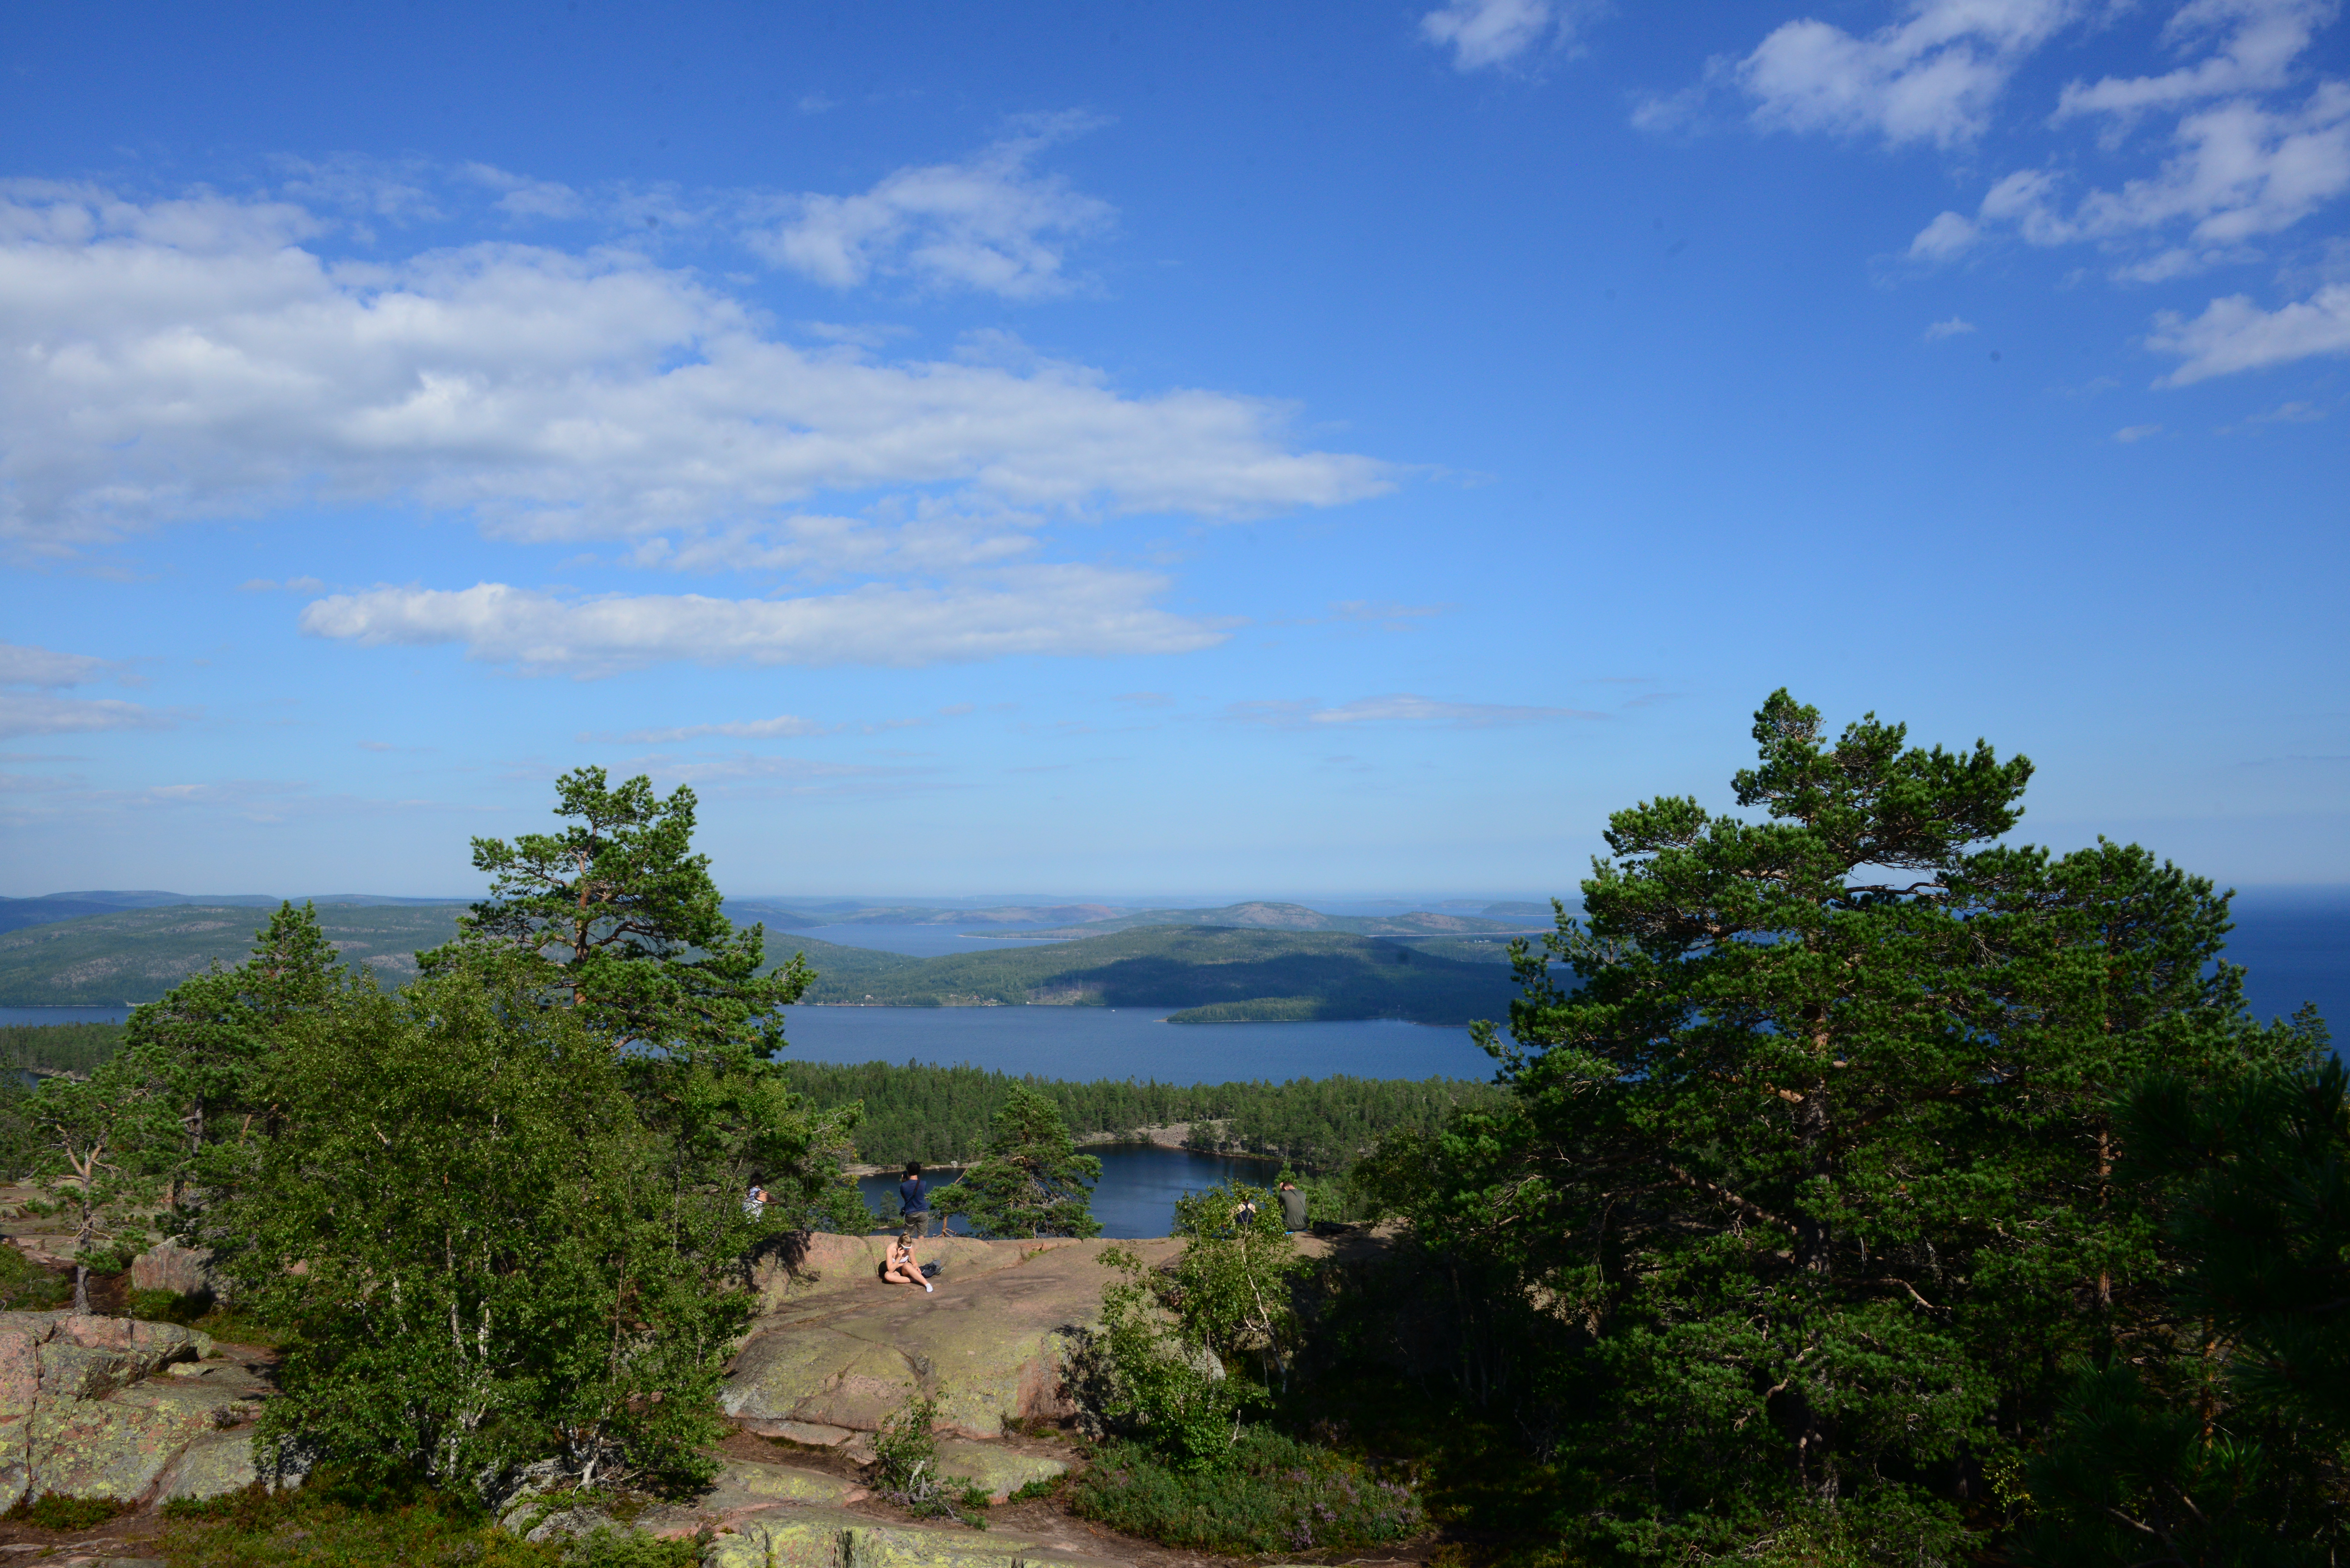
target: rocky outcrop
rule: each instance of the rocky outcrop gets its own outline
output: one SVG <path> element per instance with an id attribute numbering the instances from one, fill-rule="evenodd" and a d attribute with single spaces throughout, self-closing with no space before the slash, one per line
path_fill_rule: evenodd
<path id="1" fill-rule="evenodd" d="M 251 1420 L 269 1390 L 240 1366 L 205 1359 L 213 1348 L 208 1336 L 178 1325 L 61 1312 L 0 1314 L 0 1509 L 44 1492 L 132 1501 L 179 1496 L 213 1497 L 256 1480 L 248 1433 L 233 1430 Z"/>
<path id="2" fill-rule="evenodd" d="M 702 1557 L 703 1568 L 1011 1568 L 1019 1563 L 1063 1563 L 1074 1568 L 1111 1568 L 1110 1562 L 1035 1536 L 993 1529 L 983 1532 L 950 1527 L 889 1523 L 829 1508 L 779 1508 L 761 1513 L 741 1516 L 723 1526 Z"/>
<path id="3" fill-rule="evenodd" d="M 1057 1419 L 1071 1413 L 1062 1373 L 1077 1334 L 1098 1323 L 1101 1291 L 1111 1276 L 1098 1261 L 1106 1241 L 986 1241 L 951 1236 L 920 1242 L 917 1256 L 941 1264 L 932 1294 L 878 1281 L 885 1239 L 827 1235 L 809 1238 L 792 1267 L 772 1269 L 762 1288 L 770 1310 L 755 1322 L 730 1371 L 721 1403 L 747 1430 L 807 1441 L 813 1433 L 870 1431 L 917 1393 L 938 1397 L 941 1426 L 964 1438 L 998 1438 L 1009 1424 L 1034 1418 Z M 1153 1260 L 1174 1251 L 1177 1242 L 1123 1242 Z"/>
<path id="4" fill-rule="evenodd" d="M 181 1296 L 206 1296 L 224 1303 L 230 1297 L 225 1282 L 214 1272 L 211 1249 L 185 1247 L 172 1239 L 168 1239 L 133 1258 L 130 1266 L 130 1287 L 139 1291 L 165 1290 Z"/>

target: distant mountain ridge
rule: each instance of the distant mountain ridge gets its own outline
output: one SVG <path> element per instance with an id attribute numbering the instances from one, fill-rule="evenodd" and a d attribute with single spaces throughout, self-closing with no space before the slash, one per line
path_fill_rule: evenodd
<path id="1" fill-rule="evenodd" d="M 1340 916 L 1326 914 L 1291 902 L 1251 901 L 1211 909 L 1159 909 L 1111 913 L 1107 918 L 1056 928 L 1008 933 L 1011 937 L 1055 940 L 1107 934 L 1148 927 L 1201 927 L 1301 931 L 1326 931 L 1367 936 L 1413 937 L 1491 934 L 1550 929 L 1549 910 L 1542 909 L 1539 923 L 1420 911 L 1395 916 Z"/>

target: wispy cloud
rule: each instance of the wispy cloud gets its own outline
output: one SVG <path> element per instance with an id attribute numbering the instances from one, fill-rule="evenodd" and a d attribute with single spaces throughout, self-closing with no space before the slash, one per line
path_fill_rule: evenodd
<path id="1" fill-rule="evenodd" d="M 1931 342 L 1955 336 L 1975 334 L 1978 329 L 1975 325 L 1956 316 L 1947 319 L 1930 324 L 1924 331 L 1923 337 L 1926 341 Z"/>
<path id="2" fill-rule="evenodd" d="M 0 736 L 93 732 L 106 731 L 165 729 L 173 727 L 182 715 L 119 700 L 70 699 L 18 691 L 0 691 Z"/>
<path id="3" fill-rule="evenodd" d="M 2174 13 L 2164 29 L 2164 41 L 2184 53 L 2207 46 L 2205 57 L 2161 75 L 2104 78 L 2093 84 L 2075 81 L 2064 88 L 2054 120 L 2097 114 L 2126 118 L 2147 110 L 2211 99 L 2276 88 L 2287 83 L 2290 65 L 2312 44 L 2316 31 L 2338 16 L 2338 0 L 2192 0 Z"/>
<path id="4" fill-rule="evenodd" d="M 2221 375 L 2265 368 L 2313 357 L 2350 353 L 2350 285 L 2337 284 L 2318 290 L 2311 298 L 2269 312 L 2241 295 L 2213 300 L 2200 315 L 2189 320 L 2173 312 L 2159 315 L 2147 342 L 2156 351 L 2178 356 L 2183 362 L 2157 384 L 2178 387 Z"/>
<path id="5" fill-rule="evenodd" d="M 33 646 L 0 642 L 0 684 L 54 689 L 86 684 L 104 678 L 115 670 L 113 662 L 84 655 L 61 652 Z"/>
<path id="6" fill-rule="evenodd" d="M 1222 626 L 1159 610 L 1149 602 L 1167 584 L 1154 575 L 1076 565 L 1032 566 L 997 575 L 990 583 L 936 588 L 869 585 L 829 597 L 764 600 L 723 599 L 699 596 L 622 596 L 578 600 L 491 582 L 459 591 L 393 587 L 319 599 L 302 613 L 304 633 L 370 646 L 460 644 L 473 659 L 517 666 L 527 671 L 593 677 L 660 662 L 683 660 L 711 665 L 923 665 L 1024 654 L 1103 656 L 1191 651 L 1224 640 Z"/>
<path id="7" fill-rule="evenodd" d="M 1876 136 L 1891 146 L 1923 141 L 1947 147 L 1971 141 L 1986 129 L 1991 108 L 2024 59 L 2085 9 L 2081 0 L 1916 0 L 1901 20 L 1861 36 L 1825 22 L 1809 18 L 1783 24 L 1735 65 L 1718 61 L 1711 73 L 1750 99 L 1752 122 L 1762 129 Z"/>
<path id="8" fill-rule="evenodd" d="M 2135 444 L 2162 434 L 2165 427 L 2158 423 L 2150 423 L 2122 428 L 2115 431 L 2113 439 L 2122 444 Z"/>
<path id="9" fill-rule="evenodd" d="M 1310 701 L 1264 701 L 1232 703 L 1225 710 L 1228 719 L 1284 729 L 1305 729 L 1362 724 L 1401 723 L 1469 729 L 1570 719 L 1603 719 L 1605 714 L 1570 708 L 1450 701 L 1408 693 L 1395 693 L 1328 707 Z"/>
<path id="10" fill-rule="evenodd" d="M 1458 608 L 1456 604 L 1411 605 L 1388 601 L 1347 600 L 1333 603 L 1331 608 L 1334 618 L 1342 621 L 1377 625 L 1387 630 L 1409 630 L 1418 622 L 1447 614 Z"/>
<path id="11" fill-rule="evenodd" d="M 1019 299 L 1066 294 L 1074 284 L 1064 265 L 1069 242 L 1107 229 L 1115 215 L 1109 204 L 1077 192 L 1059 176 L 1039 174 L 1030 166 L 1038 153 L 1101 122 L 1088 115 L 1042 116 L 967 161 L 899 169 L 861 194 L 844 196 L 808 192 L 784 199 L 782 220 L 748 236 L 756 254 L 826 286 L 847 290 L 882 278 L 901 278 L 931 290 L 969 289 Z"/>
<path id="12" fill-rule="evenodd" d="M 1424 41 L 1451 51 L 1455 69 L 1465 72 L 1512 65 L 1547 44 L 1556 48 L 1572 44 L 1580 23 L 1595 7 L 1574 0 L 1451 0 L 1446 5 L 1422 15 L 1418 27 Z"/>

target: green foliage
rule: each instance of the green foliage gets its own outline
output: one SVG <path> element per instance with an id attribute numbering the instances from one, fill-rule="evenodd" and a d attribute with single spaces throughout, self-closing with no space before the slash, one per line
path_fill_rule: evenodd
<path id="1" fill-rule="evenodd" d="M 675 1190 L 663 1145 L 635 1113 L 622 1061 L 568 1009 L 543 1009 L 456 967 L 396 998 L 362 990 L 289 1038 L 271 1080 L 277 1121 L 250 1182 L 221 1219 L 241 1304 L 293 1332 L 279 1397 L 264 1409 L 264 1443 L 312 1446 L 362 1478 L 421 1472 L 445 1488 L 475 1484 L 512 1465 L 559 1451 L 580 1480 L 673 1487 L 706 1480 L 712 1464 L 698 1450 L 718 1433 L 713 1394 L 733 1339 L 752 1311 L 748 1296 L 726 1286 L 735 1228 L 713 1221 L 740 1204 L 688 1201 Z"/>
<path id="2" fill-rule="evenodd" d="M 636 1041 L 682 1062 L 764 1060 L 784 1047 L 782 1007 L 798 999 L 811 977 L 797 962 L 767 970 L 762 925 L 739 931 L 725 917 L 705 856 L 691 852 L 696 801 L 685 785 L 661 800 L 642 775 L 612 788 L 603 769 L 585 766 L 558 777 L 556 814 L 570 820 L 560 833 L 473 840 L 473 866 L 492 878 L 491 897 L 460 919 L 457 940 L 420 957 L 427 973 L 489 958 L 512 965 L 525 984 L 564 996 L 587 1026 L 618 1042 Z"/>
<path id="3" fill-rule="evenodd" d="M 1308 1551 L 1362 1551 L 1394 1544 L 1421 1533 L 1426 1514 L 1408 1480 L 1384 1478 L 1362 1462 L 1257 1425 L 1241 1428 L 1223 1464 L 1207 1474 L 1172 1465 L 1161 1450 L 1134 1441 L 1112 1440 L 1098 1447 L 1091 1465 L 1067 1487 L 1072 1510 L 1112 1528 L 1181 1548 L 1232 1553 L 1287 1554 Z"/>
<path id="4" fill-rule="evenodd" d="M 1539 951 L 1519 948 L 1510 1044 L 1483 1032 L 1513 1092 L 1506 1112 L 1466 1116 L 1434 1138 L 1396 1138 L 1363 1179 L 1413 1220 L 1431 1339 L 1468 1405 L 1516 1424 L 1550 1465 L 1552 1526 L 1582 1552 L 1695 1556 L 1738 1552 L 1830 1522 L 1854 1550 L 1948 1562 L 1979 1538 L 1964 1518 L 1996 1468 L 2037 1437 L 2066 1384 L 2059 1366 L 2151 1306 L 2159 1275 L 2153 1219 L 2112 1178 L 2112 1094 L 2154 1066 L 2218 1084 L 2294 1047 L 2244 1018 L 2237 971 L 2214 963 L 2228 927 L 2225 898 L 2139 849 L 2106 844 L 2065 857 L 1992 844 L 2016 824 L 2028 762 L 1917 747 L 1871 715 L 1825 741 L 1818 716 L 1781 691 L 1755 717 L 1760 764 L 1734 779 L 1735 797 L 1763 820 L 1715 816 L 1689 798 L 1663 798 L 1616 814 L 1584 892 L 1588 925 L 1565 917 Z"/>
<path id="5" fill-rule="evenodd" d="M 0 1311 L 31 1311 L 50 1310 L 63 1305 L 72 1293 L 69 1282 L 33 1262 L 14 1246 L 0 1244 Z"/>
<path id="6" fill-rule="evenodd" d="M 119 1272 L 149 1238 L 145 1210 L 158 1189 L 160 1170 L 171 1156 L 177 1130 L 169 1104 L 159 1098 L 118 1057 L 100 1066 L 87 1081 L 56 1076 L 44 1080 L 21 1110 L 28 1130 L 30 1175 L 64 1208 L 72 1221 L 75 1270 L 72 1303 L 75 1311 L 89 1311 L 88 1274 Z"/>
<path id="7" fill-rule="evenodd" d="M 63 1023 L 0 1025 L 0 1067 L 22 1071 L 36 1069 L 88 1074 L 111 1057 L 122 1044 L 125 1025 L 112 1023 L 82 1022 Z"/>
<path id="8" fill-rule="evenodd" d="M 2022 1555 L 2055 1568 L 2140 1557 L 2158 1546 L 2167 1560 L 2189 1563 L 2333 1563 L 2350 1539 L 2350 1083 L 2313 1012 L 2294 1021 L 2312 1058 L 2307 1065 L 2204 1090 L 2169 1073 L 2142 1081 L 2118 1109 L 2123 1177 L 2151 1187 L 2176 1268 L 2168 1279 L 2168 1313 L 2133 1325 L 2081 1368 L 2046 1447 L 2027 1473 L 2036 1517 L 2025 1533 Z"/>
<path id="9" fill-rule="evenodd" d="M 962 1214 L 976 1234 L 987 1238 L 1091 1237 L 1101 1229 L 1090 1214 L 1090 1189 L 1102 1173 L 1099 1158 L 1078 1154 L 1067 1127 L 1051 1099 L 1024 1084 L 1014 1086 L 995 1117 L 993 1136 L 982 1157 L 934 1200 L 933 1208 L 943 1215 Z"/>
<path id="10" fill-rule="evenodd" d="M 1283 1228 L 1274 1194 L 1235 1181 L 1177 1199 L 1175 1231 L 1187 1244 L 1170 1269 L 1153 1270 L 1128 1248 L 1105 1248 L 1100 1260 L 1122 1276 L 1107 1289 L 1090 1376 L 1082 1379 L 1095 1420 L 1108 1430 L 1150 1445 L 1165 1463 L 1189 1471 L 1212 1469 L 1229 1462 L 1243 1413 L 1266 1405 L 1273 1384 L 1285 1385 L 1296 1333 L 1295 1284 L 1305 1265 Z"/>
<path id="11" fill-rule="evenodd" d="M 739 930 L 724 916 L 706 857 L 691 851 L 696 798 L 683 785 L 662 800 L 642 775 L 612 788 L 603 770 L 590 766 L 558 777 L 556 815 L 571 820 L 559 834 L 473 840 L 473 865 L 492 877 L 492 896 L 462 919 L 456 941 L 419 957 L 428 976 L 464 968 L 499 976 L 497 984 L 568 1009 L 580 1027 L 601 1038 L 623 1066 L 640 1116 L 659 1137 L 673 1189 L 696 1195 L 695 1244 L 707 1257 L 735 1256 L 765 1231 L 809 1226 L 861 1230 L 869 1222 L 852 1185 L 841 1174 L 856 1120 L 854 1108 L 814 1113 L 776 1071 L 772 1058 L 785 1047 L 783 1007 L 806 990 L 810 973 L 797 960 L 770 970 L 761 925 Z M 770 1189 L 775 1199 L 763 1221 L 739 1224 L 739 1195 L 754 1180 Z"/>
<path id="12" fill-rule="evenodd" d="M 1394 940 L 1329 932 L 1161 926 L 1022 949 L 998 949 L 931 959 L 883 973 L 818 979 L 806 994 L 810 1002 L 926 1006 L 1035 1003 L 1185 1009 L 1239 1005 L 1252 1017 L 1262 1007 L 1277 1016 L 1300 1016 L 1300 999 L 1311 999 L 1313 1017 L 1330 1019 L 1398 1018 L 1430 1023 L 1461 1023 L 1505 1003 L 1510 983 L 1496 965 L 1437 957 Z"/>
<path id="13" fill-rule="evenodd" d="M 142 1321 L 194 1325 L 213 1308 L 209 1294 L 184 1295 L 166 1289 L 146 1289 L 128 1292 L 124 1315 Z"/>
<path id="14" fill-rule="evenodd" d="M 704 1543 L 692 1540 L 662 1541 L 632 1532 L 600 1530 L 580 1539 L 533 1546 L 497 1527 L 471 1495 L 437 1492 L 429 1488 L 366 1482 L 330 1469 L 316 1475 L 302 1489 L 273 1494 L 259 1485 L 207 1501 L 176 1500 L 164 1505 L 164 1546 L 176 1568 L 411 1568 L 415 1564 L 464 1564 L 471 1568 L 686 1568 L 699 1561 Z"/>
<path id="15" fill-rule="evenodd" d="M 52 1490 L 41 1493 L 37 1498 L 21 1500 L 0 1517 L 58 1532 L 78 1532 L 91 1529 L 130 1511 L 133 1505 L 114 1500 L 70 1497 Z"/>
<path id="16" fill-rule="evenodd" d="M 1189 1085 L 1128 1080 L 1068 1081 L 1015 1077 L 974 1067 L 879 1063 L 840 1064 L 791 1061 L 781 1065 L 787 1083 L 822 1107 L 862 1106 L 856 1139 L 862 1158 L 878 1164 L 955 1164 L 979 1154 L 992 1134 L 992 1124 L 1016 1084 L 1051 1099 L 1074 1134 L 1131 1137 L 1146 1127 L 1191 1123 L 1191 1146 L 1208 1151 L 1264 1155 L 1326 1170 L 1343 1169 L 1386 1135 L 1400 1130 L 1432 1132 L 1461 1107 L 1499 1108 L 1508 1092 L 1490 1085 L 1460 1079 L 1379 1080 L 1349 1077 Z"/>
<path id="17" fill-rule="evenodd" d="M 920 1517 L 949 1517 L 981 1529 L 986 1528 L 987 1492 L 967 1478 L 948 1476 L 940 1471 L 935 1434 L 939 1406 L 936 1397 L 917 1394 L 886 1417 L 875 1437 L 872 1487 Z"/>

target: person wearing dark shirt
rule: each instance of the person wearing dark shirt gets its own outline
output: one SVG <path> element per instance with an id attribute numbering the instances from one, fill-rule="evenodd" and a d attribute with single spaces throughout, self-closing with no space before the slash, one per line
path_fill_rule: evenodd
<path id="1" fill-rule="evenodd" d="M 1284 1230 L 1294 1232 L 1308 1229 L 1307 1197 L 1290 1181 L 1284 1180 L 1279 1183 L 1278 1194 L 1283 1215 Z"/>
<path id="2" fill-rule="evenodd" d="M 921 1166 L 919 1161 L 910 1161 L 905 1168 L 905 1179 L 899 1186 L 903 1224 L 917 1239 L 926 1234 L 931 1211 Z"/>

